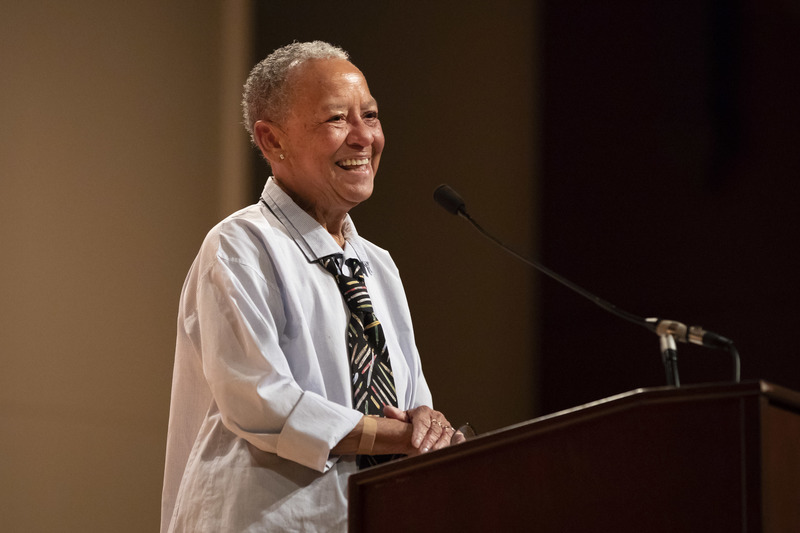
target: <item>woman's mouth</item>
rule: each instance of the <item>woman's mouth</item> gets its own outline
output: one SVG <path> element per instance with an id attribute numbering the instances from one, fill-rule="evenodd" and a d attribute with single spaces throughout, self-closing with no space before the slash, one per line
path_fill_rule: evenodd
<path id="1" fill-rule="evenodd" d="M 370 161 L 369 158 L 356 158 L 354 159 L 347 159 L 337 162 L 336 165 L 346 170 L 360 170 L 369 164 Z"/>

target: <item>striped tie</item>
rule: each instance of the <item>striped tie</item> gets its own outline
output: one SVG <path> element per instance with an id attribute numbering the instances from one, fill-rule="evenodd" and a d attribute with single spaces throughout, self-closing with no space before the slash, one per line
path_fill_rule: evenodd
<path id="1" fill-rule="evenodd" d="M 364 282 L 363 265 L 356 259 L 351 258 L 346 260 L 346 265 L 352 270 L 352 278 L 343 274 L 337 260 L 342 256 L 337 254 L 320 260 L 321 265 L 333 275 L 345 301 L 350 311 L 350 318 L 347 331 L 347 341 L 352 379 L 353 407 L 366 415 L 383 416 L 382 412 L 385 405 L 397 406 L 396 393 L 389 355 L 381 325 L 374 313 L 371 301 Z M 395 456 L 358 456 L 358 463 L 360 468 L 389 460 Z"/>

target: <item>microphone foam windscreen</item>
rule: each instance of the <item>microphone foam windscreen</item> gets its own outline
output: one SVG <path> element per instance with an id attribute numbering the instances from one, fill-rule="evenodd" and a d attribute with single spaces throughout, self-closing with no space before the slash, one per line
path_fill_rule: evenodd
<path id="1" fill-rule="evenodd" d="M 449 186 L 445 184 L 441 184 L 434 192 L 434 199 L 439 205 L 452 214 L 456 215 L 465 208 L 465 203 L 458 193 Z"/>

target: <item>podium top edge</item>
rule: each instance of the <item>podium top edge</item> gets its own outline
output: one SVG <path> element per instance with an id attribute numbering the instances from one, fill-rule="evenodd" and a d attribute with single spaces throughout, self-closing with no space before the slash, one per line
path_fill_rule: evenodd
<path id="1" fill-rule="evenodd" d="M 765 381 L 758 381 L 762 393 L 775 403 L 782 404 L 795 409 L 800 409 L 800 392 L 796 391 Z"/>
<path id="2" fill-rule="evenodd" d="M 563 410 L 551 413 L 526 421 L 482 434 L 481 436 L 504 432 L 521 427 L 554 419 L 561 419 L 605 409 L 651 401 L 658 402 L 685 401 L 687 398 L 700 399 L 749 396 L 763 396 L 772 402 L 800 410 L 800 392 L 795 391 L 763 380 L 755 380 L 738 383 L 711 383 L 687 385 L 679 387 L 669 386 L 648 387 L 635 389 Z"/>

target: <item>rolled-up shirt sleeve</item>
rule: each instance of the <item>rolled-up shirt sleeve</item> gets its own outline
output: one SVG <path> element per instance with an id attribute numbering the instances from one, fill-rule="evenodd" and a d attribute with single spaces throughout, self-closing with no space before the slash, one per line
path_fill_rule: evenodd
<path id="1" fill-rule="evenodd" d="M 362 416 L 357 411 L 323 397 L 326 379 L 330 380 L 314 362 L 320 359 L 331 358 L 334 354 L 297 353 L 303 350 L 312 351 L 318 349 L 309 333 L 308 339 L 287 339 L 284 297 L 276 283 L 253 266 L 234 259 L 217 257 L 198 279 L 194 323 L 185 325 L 194 332 L 189 336 L 197 341 L 196 351 L 201 355 L 203 371 L 223 422 L 228 429 L 258 448 L 321 472 L 326 471 L 337 458 L 330 455 L 331 449 L 356 426 Z M 295 368 L 309 369 L 303 386 L 298 383 L 293 372 Z M 284 347 L 288 342 L 293 346 L 288 354 Z"/>

